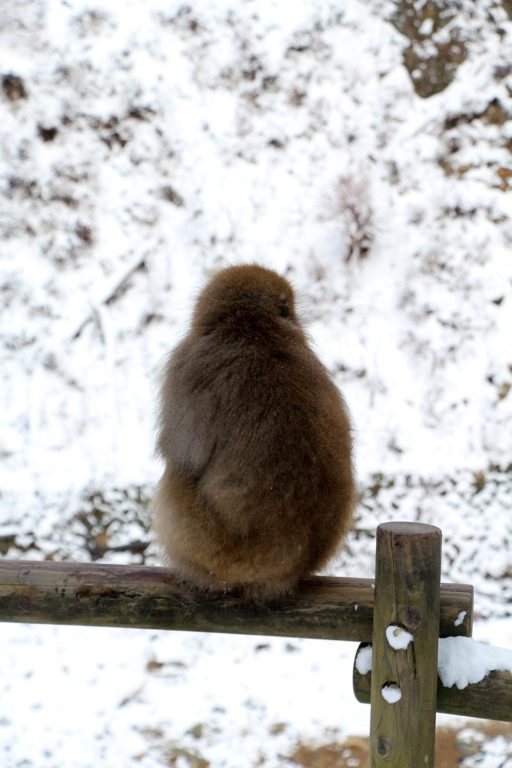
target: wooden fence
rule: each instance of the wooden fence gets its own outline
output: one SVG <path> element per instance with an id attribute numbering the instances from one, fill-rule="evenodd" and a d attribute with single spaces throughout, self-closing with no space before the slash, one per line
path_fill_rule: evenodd
<path id="1" fill-rule="evenodd" d="M 353 687 L 357 700 L 371 703 L 370 766 L 394 768 L 434 767 L 435 711 L 512 722 L 512 675 L 508 672 L 493 672 L 482 681 L 461 690 L 443 687 L 437 676 L 438 637 L 472 635 L 473 589 L 470 585 L 440 584 L 441 532 L 436 527 L 409 523 L 387 523 L 377 527 L 376 580 L 321 577 L 306 579 L 294 595 L 266 606 L 245 603 L 235 594 L 209 595 L 176 580 L 168 569 L 138 566 L 0 560 L 0 621 L 198 631 L 356 641 L 372 645 L 372 673 L 361 674 L 354 665 Z M 413 635 L 408 647 L 398 651 L 386 640 L 386 629 L 395 624 Z"/>

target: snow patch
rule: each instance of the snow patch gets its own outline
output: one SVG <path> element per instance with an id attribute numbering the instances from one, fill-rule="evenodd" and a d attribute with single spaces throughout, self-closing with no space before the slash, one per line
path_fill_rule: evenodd
<path id="1" fill-rule="evenodd" d="M 389 644 L 394 650 L 405 650 L 413 639 L 413 635 L 403 628 L 397 625 L 389 625 L 386 629 L 386 637 Z"/>
<path id="2" fill-rule="evenodd" d="M 393 683 L 387 683 L 382 687 L 381 692 L 383 697 L 388 703 L 393 704 L 397 703 L 401 698 L 402 695 L 399 686 Z"/>
<path id="3" fill-rule="evenodd" d="M 462 625 L 463 622 L 468 612 L 464 611 L 460 611 L 457 618 L 454 622 L 454 626 L 458 627 L 458 626 Z"/>
<path id="4" fill-rule="evenodd" d="M 445 687 L 451 687 L 455 685 L 461 690 L 469 684 L 475 684 L 484 679 L 493 670 L 509 670 L 512 674 L 512 650 L 494 647 L 465 637 L 447 637 L 439 640 L 438 669 L 439 677 Z"/>
<path id="5" fill-rule="evenodd" d="M 372 670 L 372 646 L 368 645 L 360 648 L 356 656 L 355 665 L 357 670 L 361 675 L 365 675 Z"/>

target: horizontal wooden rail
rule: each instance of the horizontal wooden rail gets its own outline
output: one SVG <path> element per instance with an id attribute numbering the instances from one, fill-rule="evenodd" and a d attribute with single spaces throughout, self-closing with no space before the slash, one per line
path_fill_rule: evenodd
<path id="1" fill-rule="evenodd" d="M 198 631 L 371 642 L 372 637 L 374 585 L 371 579 L 314 577 L 302 582 L 296 594 L 267 605 L 248 604 L 234 594 L 207 594 L 177 580 L 167 568 L 79 563 L 38 562 L 2 560 L 0 564 L 0 621 Z M 473 590 L 472 586 L 441 584 L 440 636 L 458 635 L 472 636 Z"/>
<path id="2" fill-rule="evenodd" d="M 505 671 L 493 671 L 480 682 L 460 689 L 454 686 L 449 688 L 445 687 L 439 679 L 437 683 L 437 697 L 436 712 L 472 717 L 512 722 L 512 673 Z M 354 666 L 353 677 L 353 686 L 355 695 L 358 701 L 364 703 L 370 703 L 371 683 L 371 672 L 361 675 Z"/>

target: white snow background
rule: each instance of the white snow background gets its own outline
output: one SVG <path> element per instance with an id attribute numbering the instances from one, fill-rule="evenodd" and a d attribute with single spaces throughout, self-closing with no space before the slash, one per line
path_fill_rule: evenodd
<path id="1" fill-rule="evenodd" d="M 354 530 L 330 572 L 348 576 L 372 576 L 375 525 L 390 519 L 434 523 L 444 531 L 443 579 L 475 584 L 476 638 L 512 650 L 512 191 L 512 11 L 508 2 L 458 0 L 440 35 L 459 34 L 468 53 L 447 88 L 425 99 L 416 93 L 402 57 L 409 41 L 390 19 L 396 3 L 377 0 L 205 1 L 0 0 L 0 363 L 1 397 L 0 466 L 0 547 L 6 557 L 90 560 L 107 541 L 104 561 L 157 563 L 156 549 L 134 546 L 148 541 L 149 497 L 160 468 L 153 454 L 155 397 L 161 362 L 186 329 L 194 296 L 215 267 L 254 260 L 283 272 L 295 285 L 314 346 L 344 393 L 353 415 L 361 499 Z M 220 768 L 284 765 L 298 740 L 321 742 L 367 732 L 369 709 L 354 702 L 351 686 L 353 644 L 138 631 L 3 625 L 0 658 L 0 755 L 4 768 L 201 765 L 194 752 Z M 506 743 L 493 750 L 488 766 L 505 766 Z"/>

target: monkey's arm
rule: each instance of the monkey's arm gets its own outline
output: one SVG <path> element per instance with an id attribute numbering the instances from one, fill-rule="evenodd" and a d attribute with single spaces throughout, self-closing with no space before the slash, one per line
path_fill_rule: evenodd
<path id="1" fill-rule="evenodd" d="M 176 350 L 168 363 L 163 382 L 161 398 L 162 403 L 157 446 L 158 451 L 168 464 L 191 478 L 199 480 L 205 471 L 215 451 L 217 444 L 216 413 L 217 409 L 214 400 L 214 395 L 204 379 L 204 371 L 197 366 L 197 355 L 191 354 L 190 347 L 183 343 Z"/>

